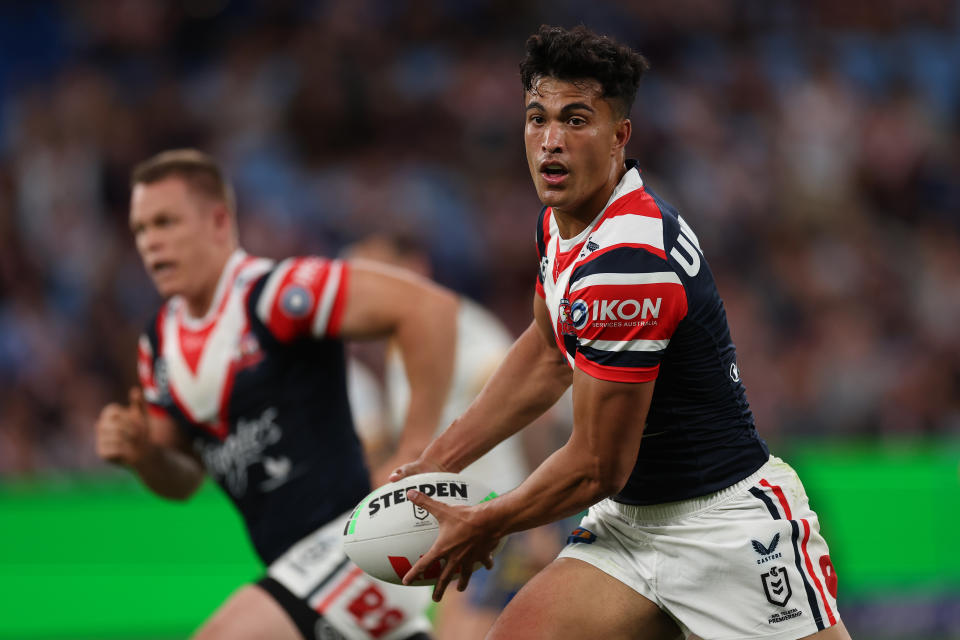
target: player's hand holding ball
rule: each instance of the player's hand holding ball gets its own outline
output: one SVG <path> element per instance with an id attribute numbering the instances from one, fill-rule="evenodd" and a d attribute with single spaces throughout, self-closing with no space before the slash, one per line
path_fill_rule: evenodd
<path id="1" fill-rule="evenodd" d="M 435 585 L 434 599 L 439 601 L 448 582 L 459 577 L 458 589 L 465 589 L 473 571 L 483 566 L 492 567 L 492 556 L 499 549 L 500 538 L 486 527 L 482 511 L 497 494 L 480 482 L 459 474 L 435 471 L 408 475 L 375 490 L 359 503 L 344 529 L 344 548 L 347 555 L 362 569 L 372 576 L 395 584 L 418 585 Z"/>
<path id="2" fill-rule="evenodd" d="M 146 415 L 146 407 L 142 392 L 139 388 L 135 387 L 129 391 L 129 405 L 124 406 L 118 403 L 112 403 L 104 407 L 96 423 L 96 448 L 98 456 L 108 461 L 133 467 L 137 465 L 147 453 L 151 446 Z"/>

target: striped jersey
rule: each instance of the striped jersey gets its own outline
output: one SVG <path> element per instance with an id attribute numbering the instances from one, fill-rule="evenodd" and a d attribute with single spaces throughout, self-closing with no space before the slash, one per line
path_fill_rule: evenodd
<path id="1" fill-rule="evenodd" d="M 536 235 L 540 264 L 537 291 L 549 310 L 556 342 L 570 366 L 601 380 L 632 383 L 656 381 L 636 464 L 627 484 L 613 499 L 629 504 L 653 504 L 690 498 L 725 488 L 752 474 L 769 458 L 768 448 L 757 432 L 738 368 L 722 300 L 694 232 L 674 208 L 644 186 L 636 161 L 628 161 L 626 172 L 604 208 L 587 228 L 571 239 L 561 238 L 550 207 L 542 209 Z"/>
<path id="2" fill-rule="evenodd" d="M 343 262 L 316 257 L 289 258 L 278 264 L 237 251 L 229 260 L 221 276 L 210 311 L 204 319 L 191 318 L 180 296 L 166 301 L 139 340 L 138 373 L 150 411 L 171 417 L 187 436 L 210 474 L 239 509 L 258 554 L 267 565 L 300 539 L 353 507 L 369 490 L 369 480 L 360 443 L 355 433 L 347 398 L 343 344 L 337 337 L 350 268 Z"/>

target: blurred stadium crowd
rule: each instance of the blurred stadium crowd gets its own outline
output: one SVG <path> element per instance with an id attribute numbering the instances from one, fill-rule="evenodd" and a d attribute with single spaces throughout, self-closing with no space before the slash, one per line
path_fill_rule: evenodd
<path id="1" fill-rule="evenodd" d="M 637 46 L 653 63 L 633 113 L 631 156 L 639 158 L 647 181 L 690 220 L 719 280 L 740 354 L 740 365 L 762 434 L 774 440 L 809 434 L 854 435 L 960 433 L 960 28 L 959 5 L 953 0 L 867 0 L 770 3 L 759 0 L 529 1 L 519 0 L 103 1 L 0 3 L 0 475 L 96 467 L 91 428 L 99 409 L 134 383 L 135 338 L 158 301 L 135 255 L 126 222 L 129 172 L 134 164 L 162 148 L 199 146 L 222 160 L 238 188 L 243 243 L 249 251 L 275 257 L 307 253 L 333 254 L 375 230 L 412 234 L 431 248 L 440 281 L 485 303 L 518 332 L 527 320 L 536 270 L 533 227 L 539 207 L 523 157 L 521 97 L 518 69 L 525 39 L 541 22 L 571 26 L 581 22 Z"/>

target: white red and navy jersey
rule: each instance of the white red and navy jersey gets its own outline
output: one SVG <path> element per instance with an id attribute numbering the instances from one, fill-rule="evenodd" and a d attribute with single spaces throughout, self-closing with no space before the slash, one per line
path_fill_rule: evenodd
<path id="1" fill-rule="evenodd" d="M 345 302 L 349 269 L 344 262 L 316 257 L 289 258 L 278 264 L 237 251 L 227 262 L 206 318 L 191 318 L 182 299 L 176 296 L 163 305 L 139 340 L 138 372 L 150 410 L 170 416 L 187 433 L 210 475 L 222 486 L 241 512 L 257 552 L 268 564 L 294 543 L 354 506 L 371 489 L 361 447 L 354 430 L 346 392 L 344 348 L 337 336 Z"/>
<path id="2" fill-rule="evenodd" d="M 575 238 L 561 239 L 551 208 L 542 209 L 536 233 L 540 264 L 537 292 L 543 297 L 550 314 L 557 346 L 565 355 L 570 366 L 601 380 L 639 383 L 657 380 L 636 465 L 627 484 L 614 499 L 623 503 L 648 504 L 686 499 L 722 489 L 750 475 L 769 458 L 767 446 L 757 433 L 740 376 L 723 305 L 696 236 L 675 209 L 645 187 L 635 161 L 627 161 L 627 171 L 598 217 Z"/>

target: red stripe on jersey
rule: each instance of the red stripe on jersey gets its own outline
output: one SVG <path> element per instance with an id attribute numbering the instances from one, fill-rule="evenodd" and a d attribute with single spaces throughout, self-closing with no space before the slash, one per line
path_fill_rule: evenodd
<path id="1" fill-rule="evenodd" d="M 157 405 L 147 402 L 147 410 L 148 414 L 154 417 L 159 418 L 169 418 L 170 414 L 163 408 Z"/>
<path id="2" fill-rule="evenodd" d="M 610 251 L 622 248 L 637 248 L 642 249 L 664 260 L 668 259 L 667 258 L 664 250 L 658 247 L 649 244 L 637 243 L 618 243 L 608 247 L 604 247 L 593 252 L 582 261 L 578 266 L 578 268 L 583 266 Z"/>
<path id="3" fill-rule="evenodd" d="M 659 208 L 651 196 L 641 187 L 622 196 L 608 206 L 600 222 L 597 227 L 605 220 L 625 214 L 638 215 L 654 218 L 662 219 L 662 215 Z"/>
<path id="4" fill-rule="evenodd" d="M 354 567 L 348 572 L 340 582 L 314 609 L 320 613 L 323 614 L 331 605 L 352 582 L 364 572 L 358 567 Z"/>
<path id="5" fill-rule="evenodd" d="M 536 280 L 536 284 L 535 289 L 537 295 L 541 298 L 545 300 L 545 291 L 543 285 L 540 281 L 538 276 Z"/>
<path id="6" fill-rule="evenodd" d="M 221 299 L 215 313 L 211 315 L 202 327 L 195 329 L 186 327 L 184 322 L 180 321 L 178 323 L 180 349 L 185 360 L 192 373 L 196 376 L 199 361 L 207 342 L 208 338 L 226 307 L 233 287 L 239 273 L 248 265 L 256 259 L 248 255 L 235 267 L 221 292 Z M 180 317 L 181 321 L 183 317 L 183 307 L 181 307 Z"/>
<path id="7" fill-rule="evenodd" d="M 825 606 L 830 624 L 835 626 L 836 620 L 825 594 L 821 583 L 813 569 L 812 563 L 808 553 L 807 546 L 811 531 L 810 525 L 806 519 L 799 520 L 803 526 L 804 534 L 800 545 L 803 555 L 807 572 L 811 577 L 818 592 Z"/>
<path id="8" fill-rule="evenodd" d="M 291 265 L 275 292 L 271 305 L 267 325 L 271 333 L 281 342 L 288 342 L 298 337 L 309 334 L 313 318 L 330 271 L 329 262 L 316 258 L 298 258 L 292 260 Z M 307 292 L 311 297 L 307 306 L 294 314 L 291 309 L 284 307 L 291 302 L 285 299 L 288 294 L 292 295 L 295 291 L 294 287 L 298 287 Z"/>
<path id="9" fill-rule="evenodd" d="M 148 340 L 144 335 L 138 340 L 137 359 L 137 371 L 138 377 L 141 387 L 145 390 L 155 390 L 155 384 L 153 370 L 153 359 Z"/>
<path id="10" fill-rule="evenodd" d="M 792 520 L 792 513 L 788 503 L 780 486 L 770 484 L 766 479 L 761 479 L 760 484 L 772 490 L 780 503 L 784 511 L 787 520 Z"/>
<path id="11" fill-rule="evenodd" d="M 611 366 L 599 364 L 589 360 L 579 352 L 575 356 L 575 367 L 581 370 L 593 377 L 601 380 L 617 382 L 638 383 L 648 382 L 656 379 L 659 371 L 659 364 L 648 368 Z"/>
<path id="12" fill-rule="evenodd" d="M 561 252 L 560 247 L 560 239 L 559 235 L 556 240 L 557 246 L 554 259 L 553 272 L 553 278 L 555 282 L 560 274 L 570 266 L 578 258 L 583 247 L 586 242 L 586 238 L 582 241 L 573 246 L 570 250 Z"/>
<path id="13" fill-rule="evenodd" d="M 196 376 L 199 360 L 209 336 L 216 325 L 215 323 L 210 323 L 203 328 L 197 331 L 186 328 L 183 323 L 178 323 L 179 339 L 181 351 L 188 366 L 192 373 Z"/>
<path id="14" fill-rule="evenodd" d="M 552 219 L 553 213 L 552 208 L 548 208 L 543 217 L 542 222 L 542 234 L 544 247 L 548 247 L 551 240 L 550 227 L 550 220 Z"/>
<path id="15" fill-rule="evenodd" d="M 165 322 L 168 304 L 164 304 L 157 315 L 155 326 L 155 330 L 157 335 L 157 354 L 163 354 L 163 326 Z"/>
<path id="16" fill-rule="evenodd" d="M 332 337 L 336 337 L 340 330 L 340 326 L 342 318 L 346 305 L 348 287 L 350 271 L 346 262 L 341 262 L 340 277 L 334 302 L 327 325 L 325 335 Z"/>

